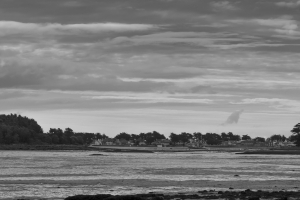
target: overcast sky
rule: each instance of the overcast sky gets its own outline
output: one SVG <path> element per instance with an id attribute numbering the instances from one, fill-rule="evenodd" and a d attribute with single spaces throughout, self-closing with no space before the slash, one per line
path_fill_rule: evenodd
<path id="1" fill-rule="evenodd" d="M 98 132 L 113 136 L 123 131 L 136 134 L 155 130 L 168 136 L 170 132 L 226 132 L 231 131 L 236 134 L 267 137 L 273 134 L 284 134 L 288 136 L 293 126 L 300 121 L 300 0 L 113 0 L 0 0 L 0 113 L 16 113 L 33 118 L 42 126 L 45 132 L 51 127 L 56 128 L 70 127 L 75 131 Z"/>

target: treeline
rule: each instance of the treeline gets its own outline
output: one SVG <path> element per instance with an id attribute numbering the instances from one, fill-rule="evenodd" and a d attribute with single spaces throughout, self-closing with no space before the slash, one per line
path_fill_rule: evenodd
<path id="1" fill-rule="evenodd" d="M 63 130 L 59 128 L 51 128 L 48 132 L 44 133 L 40 125 L 33 119 L 14 114 L 8 115 L 0 115 L 0 144 L 60 144 L 65 145 L 69 144 L 78 145 L 90 144 L 95 139 L 99 139 L 101 140 L 110 138 L 104 134 L 96 133 L 92 133 L 74 132 L 70 127 Z M 179 143 L 185 144 L 192 140 L 208 144 L 209 145 L 218 145 L 225 141 L 254 140 L 258 142 L 266 142 L 265 138 L 260 137 L 252 138 L 247 135 L 236 135 L 231 132 L 218 134 L 216 133 L 209 133 L 203 134 L 199 132 L 190 133 L 184 132 L 179 134 L 171 133 L 168 138 L 156 131 L 137 134 L 130 134 L 123 132 L 110 139 L 118 140 L 116 139 L 131 141 L 135 144 L 139 144 L 141 141 L 147 144 L 151 144 L 157 140 L 168 139 L 174 144 Z M 292 130 L 293 135 L 287 138 L 283 135 L 274 135 L 267 139 L 269 140 L 279 142 L 283 142 L 287 140 L 296 142 L 296 144 L 300 146 L 300 122 Z"/>
<path id="2" fill-rule="evenodd" d="M 104 134 L 96 133 L 80 133 L 82 132 L 75 133 L 71 128 L 67 128 L 64 130 L 60 129 L 52 128 L 46 133 L 44 133 L 40 125 L 33 119 L 29 119 L 29 118 L 14 114 L 8 115 L 0 115 L 0 144 L 75 144 L 75 145 L 79 144 L 81 145 L 86 144 L 90 144 L 95 138 L 100 139 L 109 138 Z"/>
<path id="3" fill-rule="evenodd" d="M 209 145 L 219 145 L 224 141 L 233 141 L 250 140 L 254 140 L 257 142 L 266 142 L 266 138 L 258 137 L 252 138 L 248 135 L 236 135 L 231 132 L 226 133 L 224 132 L 220 134 L 214 133 L 208 133 L 202 134 L 201 132 L 197 132 L 191 133 L 183 132 L 179 134 L 172 133 L 170 134 L 168 139 L 174 144 L 179 143 L 184 143 L 182 144 L 189 143 L 192 139 L 192 141 L 196 141 L 208 144 Z M 166 139 L 167 139 L 165 136 L 155 131 L 146 133 L 141 133 L 138 135 L 134 134 L 130 134 L 123 132 L 114 137 L 113 139 L 123 139 L 128 141 L 132 141 L 133 143 L 138 144 L 140 140 L 143 140 L 146 144 L 150 144 L 157 140 Z M 283 135 L 274 135 L 269 138 L 269 140 L 277 142 L 283 142 L 287 140 L 287 138 Z"/>

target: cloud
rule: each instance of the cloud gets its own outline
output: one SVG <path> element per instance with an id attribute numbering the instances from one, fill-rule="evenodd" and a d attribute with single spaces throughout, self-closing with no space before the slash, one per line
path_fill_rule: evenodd
<path id="1" fill-rule="evenodd" d="M 300 110 L 300 101 L 296 100 L 289 99 L 273 98 L 253 98 L 251 99 L 247 98 L 249 99 L 244 99 L 240 102 L 236 102 L 232 104 L 246 104 L 244 105 L 251 104 L 264 104 L 276 109 L 282 110 L 295 112 L 299 112 Z"/>
<path id="2" fill-rule="evenodd" d="M 245 110 L 241 109 L 243 110 L 238 110 L 232 113 L 222 125 L 235 124 L 233 123 L 237 124 L 239 120 L 240 116 L 243 112 Z"/>
<path id="3" fill-rule="evenodd" d="M 25 23 L 13 21 L 0 21 L 0 37 L 14 35 L 19 35 L 24 36 L 25 33 L 29 37 L 43 36 L 43 37 L 59 35 L 74 35 L 95 34 L 99 34 L 105 32 L 121 32 L 142 31 L 155 29 L 158 28 L 154 25 L 146 24 L 133 24 L 111 23 L 99 23 L 77 24 L 70 24 L 48 23 L 41 24 L 35 23 Z"/>
<path id="4" fill-rule="evenodd" d="M 277 6 L 284 7 L 294 8 L 300 6 L 300 0 L 291 0 L 287 1 L 283 1 L 275 3 Z"/>
<path id="5" fill-rule="evenodd" d="M 161 32 L 152 34 L 144 35 L 129 37 L 117 37 L 110 41 L 106 43 L 99 45 L 105 45 L 113 47 L 113 46 L 120 47 L 125 47 L 140 46 L 151 45 L 155 46 L 164 45 L 178 45 L 183 46 L 183 45 L 187 46 L 191 48 L 194 46 L 201 46 L 204 48 L 210 47 L 214 47 L 218 48 L 217 44 L 221 44 L 229 46 L 233 44 L 240 43 L 247 43 L 249 39 L 239 35 L 222 32 L 217 33 L 201 32 Z"/>
<path id="6" fill-rule="evenodd" d="M 217 11 L 234 11 L 238 10 L 238 7 L 237 7 L 229 2 L 230 1 L 220 1 L 216 2 L 212 2 L 211 5 L 213 8 L 214 9 Z"/>
<path id="7" fill-rule="evenodd" d="M 300 31 L 298 23 L 298 21 L 291 16 L 289 15 L 284 15 L 282 16 L 277 18 L 261 19 L 234 19 L 226 20 L 227 22 L 235 24 L 238 24 L 239 26 L 249 28 L 248 33 L 270 33 L 274 35 L 271 35 L 276 37 L 276 34 L 281 35 L 279 36 L 283 38 L 285 37 L 296 36 L 300 36 Z"/>
<path id="8" fill-rule="evenodd" d="M 122 95 L 116 96 L 118 95 L 112 96 L 107 96 L 109 95 L 103 96 L 83 96 L 82 98 L 97 100 L 105 100 L 122 102 L 141 103 L 165 103 L 194 104 L 212 104 L 214 100 L 206 99 L 199 99 L 179 98 L 175 98 L 171 96 L 159 95 L 155 95 L 151 94 L 151 96 L 147 95 L 138 95 L 140 96 L 135 95 L 127 96 Z"/>

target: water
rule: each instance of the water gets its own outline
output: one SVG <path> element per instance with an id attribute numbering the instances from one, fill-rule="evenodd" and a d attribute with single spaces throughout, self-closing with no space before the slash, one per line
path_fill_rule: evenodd
<path id="1" fill-rule="evenodd" d="M 294 155 L 237 155 L 233 153 L 213 153 L 209 152 L 189 153 L 156 153 L 152 154 L 142 153 L 101 153 L 106 156 L 89 156 L 100 152 L 75 151 L 0 151 L 0 199 L 28 197 L 51 198 L 64 198 L 71 195 L 80 194 L 95 194 L 99 193 L 122 194 L 129 194 L 153 192 L 194 192 L 205 189 L 225 190 L 232 186 L 236 189 L 282 189 L 297 190 L 297 185 L 300 185 L 300 156 Z"/>

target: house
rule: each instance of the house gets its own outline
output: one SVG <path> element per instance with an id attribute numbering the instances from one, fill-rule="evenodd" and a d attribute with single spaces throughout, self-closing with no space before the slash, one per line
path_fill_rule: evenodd
<path id="1" fill-rule="evenodd" d="M 151 143 L 154 145 L 156 145 L 162 147 L 169 146 L 171 142 L 170 140 L 166 139 L 161 139 L 160 140 L 156 140 L 156 141 Z"/>
<path id="2" fill-rule="evenodd" d="M 109 138 L 107 138 L 103 140 L 102 143 L 104 145 L 114 145 L 114 143 L 113 139 Z"/>
<path id="3" fill-rule="evenodd" d="M 139 138 L 135 141 L 140 145 L 146 145 L 145 140 L 141 139 L 143 138 Z"/>
<path id="4" fill-rule="evenodd" d="M 91 144 L 92 145 L 102 145 L 102 140 L 98 139 L 94 139 Z"/>
<path id="5" fill-rule="evenodd" d="M 284 141 L 286 142 L 281 142 L 280 141 L 279 146 L 284 147 L 292 147 L 297 145 L 293 143 L 295 142 L 288 141 Z"/>
<path id="6" fill-rule="evenodd" d="M 255 142 L 254 140 L 244 140 L 240 142 L 239 145 L 242 146 L 254 146 Z"/>
<path id="7" fill-rule="evenodd" d="M 130 145 L 135 145 L 135 142 L 133 140 L 129 140 L 128 143 L 128 145 L 132 146 Z"/>
<path id="8" fill-rule="evenodd" d="M 257 140 L 254 144 L 255 147 L 264 147 L 268 146 L 268 143 L 264 142 L 257 142 Z"/>
<path id="9" fill-rule="evenodd" d="M 185 146 L 192 147 L 199 147 L 203 145 L 201 141 L 192 139 L 189 139 L 189 142 L 185 144 Z"/>
<path id="10" fill-rule="evenodd" d="M 128 145 L 128 141 L 126 139 L 120 138 L 122 139 L 117 139 L 115 142 L 116 145 Z"/>
<path id="11" fill-rule="evenodd" d="M 222 141 L 222 144 L 220 145 L 225 146 L 234 146 L 238 144 L 240 144 L 240 142 L 239 141 L 229 140 L 227 141 Z"/>

